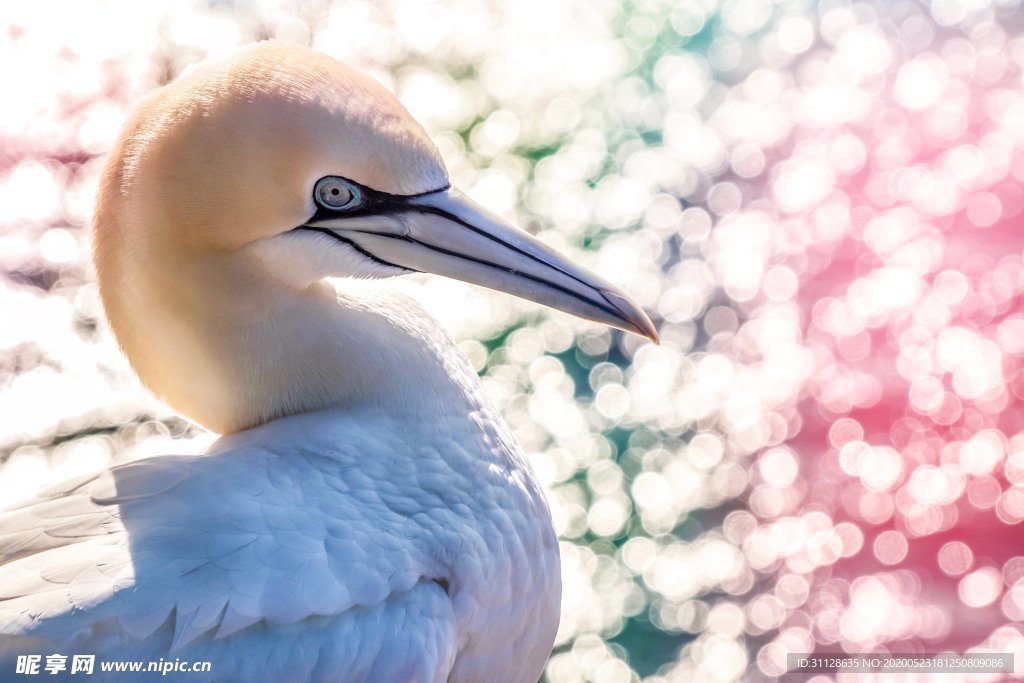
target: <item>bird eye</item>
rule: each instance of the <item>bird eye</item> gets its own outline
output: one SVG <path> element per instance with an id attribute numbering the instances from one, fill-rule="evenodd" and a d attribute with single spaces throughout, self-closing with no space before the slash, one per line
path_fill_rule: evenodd
<path id="1" fill-rule="evenodd" d="M 335 177 L 327 177 L 319 179 L 314 190 L 314 199 L 321 207 L 334 210 L 354 208 L 360 203 L 361 195 L 357 187 L 343 179 Z"/>

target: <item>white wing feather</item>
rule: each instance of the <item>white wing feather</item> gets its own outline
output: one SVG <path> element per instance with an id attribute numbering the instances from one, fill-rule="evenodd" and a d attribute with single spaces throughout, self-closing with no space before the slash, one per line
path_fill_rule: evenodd
<path id="1" fill-rule="evenodd" d="M 288 459 L 265 450 L 245 448 L 204 457 L 161 456 L 114 468 L 95 478 L 0 514 L 0 635 L 41 637 L 45 642 L 86 652 L 115 651 L 117 659 L 171 657 L 213 660 L 212 680 L 217 680 L 218 663 L 229 680 L 445 680 L 456 655 L 453 608 L 441 581 L 443 569 L 418 547 L 408 514 L 392 509 L 371 486 L 361 487 L 362 472 L 315 455 Z"/>

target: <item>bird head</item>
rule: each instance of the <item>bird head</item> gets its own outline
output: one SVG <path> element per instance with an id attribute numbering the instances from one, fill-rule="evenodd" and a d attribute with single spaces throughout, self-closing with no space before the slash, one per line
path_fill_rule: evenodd
<path id="1" fill-rule="evenodd" d="M 443 275 L 509 293 L 657 340 L 651 320 L 625 293 L 452 189 L 444 163 L 426 132 L 388 91 L 371 79 L 313 50 L 266 41 L 198 66 L 144 101 L 129 119 L 103 173 L 94 219 L 94 256 L 101 295 L 114 332 L 143 382 L 180 412 L 217 432 L 235 431 L 279 416 L 334 406 L 403 401 L 407 391 L 381 384 L 386 376 L 432 372 L 420 355 L 441 342 L 423 343 L 433 327 L 393 298 L 370 305 L 368 297 L 389 296 L 385 290 L 365 291 L 359 280 L 419 272 Z M 321 282 L 330 277 L 347 278 L 334 289 Z"/>
<path id="2" fill-rule="evenodd" d="M 571 262 L 535 238 L 479 206 L 450 185 L 447 170 L 429 136 L 394 96 L 373 80 L 316 51 L 266 41 L 243 49 L 228 58 L 199 66 L 143 104 L 128 125 L 108 169 L 96 221 L 97 260 L 123 258 L 133 245 L 150 245 L 173 259 L 196 260 L 213 253 L 242 252 L 251 257 L 246 267 L 264 268 L 286 287 L 303 288 L 325 277 L 383 277 L 412 272 L 435 273 L 520 296 L 576 315 L 657 339 L 655 329 L 643 310 L 615 286 Z M 132 214 L 132 221 L 102 220 L 105 209 Z"/>

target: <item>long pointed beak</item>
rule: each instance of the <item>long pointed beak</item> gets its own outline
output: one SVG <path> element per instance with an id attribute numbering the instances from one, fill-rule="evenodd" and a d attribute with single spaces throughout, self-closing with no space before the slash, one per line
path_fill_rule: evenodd
<path id="1" fill-rule="evenodd" d="M 390 214 L 396 220 L 335 219 L 310 222 L 310 228 L 328 229 L 367 255 L 385 263 L 416 271 L 435 273 L 515 295 L 588 319 L 639 334 L 658 344 L 658 334 L 647 314 L 620 289 L 593 273 L 576 265 L 537 239 L 476 204 L 458 190 L 448 189 L 409 198 L 403 211 Z"/>

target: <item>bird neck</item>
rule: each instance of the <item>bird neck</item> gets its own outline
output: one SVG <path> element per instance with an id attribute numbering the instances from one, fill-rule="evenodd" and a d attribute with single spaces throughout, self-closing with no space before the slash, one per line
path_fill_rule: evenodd
<path id="1" fill-rule="evenodd" d="M 167 262 L 136 286 L 112 291 L 101 277 L 101 289 L 117 336 L 144 383 L 181 413 L 215 432 L 232 433 L 284 416 L 330 409 L 372 410 L 395 416 L 438 417 L 476 410 L 480 404 L 477 377 L 445 333 L 415 303 L 397 294 L 382 281 L 341 281 L 336 288 L 323 280 L 301 290 L 287 289 L 265 278 L 253 277 L 253 264 L 191 257 L 169 267 Z"/>

